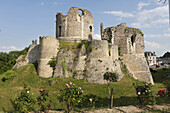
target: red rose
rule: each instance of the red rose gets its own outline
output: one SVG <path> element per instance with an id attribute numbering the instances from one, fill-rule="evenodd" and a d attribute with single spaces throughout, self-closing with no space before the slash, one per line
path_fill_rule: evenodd
<path id="1" fill-rule="evenodd" d="M 167 82 L 167 80 L 164 81 Z"/>
<path id="2" fill-rule="evenodd" d="M 162 91 L 165 92 L 165 90 Z"/>
<path id="3" fill-rule="evenodd" d="M 158 94 L 161 94 L 161 91 L 158 91 Z"/>

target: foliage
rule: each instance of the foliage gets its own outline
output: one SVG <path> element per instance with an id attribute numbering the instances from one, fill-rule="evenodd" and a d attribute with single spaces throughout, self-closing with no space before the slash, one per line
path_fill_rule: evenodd
<path id="1" fill-rule="evenodd" d="M 8 71 L 3 74 L 4 76 L 3 75 L 2 81 L 6 82 L 4 81 L 12 79 L 15 77 L 16 77 L 16 72 L 12 70 L 10 70 Z"/>
<path id="2" fill-rule="evenodd" d="M 84 40 L 82 40 L 80 44 L 79 42 L 79 45 L 76 47 L 81 48 L 84 44 L 86 51 L 86 53 L 88 53 L 92 51 L 93 49 L 94 48 L 90 45 L 90 41 Z"/>
<path id="3" fill-rule="evenodd" d="M 43 86 L 41 89 L 40 87 L 39 93 L 40 91 L 40 95 L 37 99 L 38 104 L 41 108 L 41 110 L 45 113 L 47 113 L 49 110 L 51 106 L 52 100 L 50 100 L 50 97 L 48 92 Z"/>
<path id="4" fill-rule="evenodd" d="M 147 83 L 143 86 L 136 85 L 133 83 L 134 88 L 135 86 L 136 92 L 136 93 L 138 97 L 137 97 L 140 104 L 142 106 L 150 104 L 154 104 L 155 102 L 155 97 L 152 92 L 151 89 L 151 84 L 147 84 Z"/>
<path id="5" fill-rule="evenodd" d="M 111 43 L 112 43 L 112 36 L 109 36 L 109 38 L 108 42 Z"/>
<path id="6" fill-rule="evenodd" d="M 51 68 L 52 67 L 53 68 L 53 72 L 52 75 L 54 75 L 54 71 L 56 68 L 57 61 L 57 57 L 55 57 L 51 58 L 52 59 L 48 62 L 48 66 L 49 64 Z"/>
<path id="7" fill-rule="evenodd" d="M 116 82 L 118 79 L 118 75 L 116 73 L 106 72 L 104 75 L 104 79 L 111 82 Z"/>
<path id="8" fill-rule="evenodd" d="M 63 73 L 64 76 L 66 73 L 66 58 L 65 55 L 62 61 Z"/>
<path id="9" fill-rule="evenodd" d="M 119 56 L 122 56 L 121 51 L 121 47 L 118 47 L 118 52 Z"/>
<path id="10" fill-rule="evenodd" d="M 20 95 L 14 100 L 15 108 L 17 111 L 23 112 L 27 112 L 32 111 L 34 107 L 33 107 L 35 103 L 36 102 L 32 96 L 32 94 L 30 92 L 30 88 L 25 84 L 24 83 L 24 88 Z"/>
<path id="11" fill-rule="evenodd" d="M 83 96 L 83 92 L 85 92 L 80 88 L 82 87 L 77 87 L 76 85 L 71 82 L 69 83 L 71 84 L 64 84 L 66 85 L 65 89 L 61 90 L 60 91 L 61 94 L 59 98 L 60 101 L 65 102 L 66 106 L 67 113 L 68 112 L 69 112 L 77 105 L 82 101 Z"/>
<path id="12" fill-rule="evenodd" d="M 0 74 L 5 72 L 11 69 L 12 69 L 12 68 L 15 64 L 16 63 L 16 59 L 21 55 L 22 55 L 26 54 L 29 48 L 27 46 L 24 50 L 20 51 L 12 51 L 8 53 L 0 52 Z"/>
<path id="13" fill-rule="evenodd" d="M 160 97 L 165 97 L 166 95 L 165 90 L 160 90 L 159 89 L 158 94 Z"/>
<path id="14" fill-rule="evenodd" d="M 47 78 L 42 78 L 37 75 L 35 68 L 32 63 L 28 65 L 22 66 L 14 70 L 17 74 L 17 76 L 12 80 L 5 82 L 0 82 L 0 111 L 12 112 L 15 113 L 11 102 L 10 99 L 11 98 L 17 97 L 18 92 L 20 92 L 23 85 L 22 83 L 25 82 L 30 86 L 32 92 L 34 92 L 33 96 L 39 97 L 39 88 L 41 87 L 45 87 L 49 89 L 50 91 L 50 98 L 52 98 L 52 105 L 50 109 L 61 110 L 65 109 L 64 108 L 57 98 L 59 94 L 60 89 L 64 89 L 65 88 L 63 84 L 68 83 L 71 81 L 78 86 L 82 86 L 82 89 L 85 89 L 85 94 L 84 92 L 83 97 L 89 97 L 84 101 L 80 103 L 83 103 L 82 108 L 81 106 L 77 106 L 76 105 L 75 110 L 86 110 L 91 108 L 89 101 L 90 98 L 93 98 L 93 96 L 88 96 L 91 95 L 97 96 L 98 100 L 98 101 L 95 102 L 95 109 L 99 109 L 108 108 L 109 106 L 110 101 L 108 97 L 108 95 L 107 84 L 103 84 L 89 83 L 84 80 L 77 79 L 71 78 L 73 77 L 65 78 L 53 77 Z M 137 99 L 136 91 L 132 84 L 135 83 L 139 85 L 143 85 L 143 82 L 136 80 L 128 75 L 128 74 L 123 72 L 124 76 L 119 82 L 114 82 L 110 83 L 110 87 L 114 89 L 113 95 L 114 97 L 114 105 L 115 107 L 122 106 L 134 105 L 138 105 L 139 103 Z M 161 88 L 166 90 L 163 85 L 163 81 L 167 80 L 169 82 L 170 78 L 165 78 L 161 76 L 165 75 L 170 72 L 170 68 L 166 71 L 161 70 L 163 69 L 158 69 L 156 73 L 153 73 L 154 83 L 155 83 L 151 88 L 151 89 L 155 95 L 159 91 L 157 90 Z M 157 104 L 165 104 L 170 102 L 170 98 L 165 98 L 161 99 L 157 98 Z M 38 106 L 35 105 L 35 110 L 38 111 L 40 110 Z M 52 84 L 50 87 L 48 81 L 50 80 Z M 3 74 L 0 74 L 0 79 L 2 79 Z"/>
<path id="15" fill-rule="evenodd" d="M 169 98 L 170 96 L 170 84 L 166 79 L 163 83 L 165 88 L 166 88 L 167 94 L 166 94 Z"/>

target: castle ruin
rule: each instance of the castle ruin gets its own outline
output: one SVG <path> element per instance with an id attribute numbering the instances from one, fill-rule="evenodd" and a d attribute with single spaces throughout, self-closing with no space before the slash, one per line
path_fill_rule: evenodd
<path id="1" fill-rule="evenodd" d="M 61 78 L 73 77 L 77 79 L 84 79 L 92 83 L 107 83 L 107 81 L 103 79 L 103 75 L 107 72 L 115 73 L 119 76 L 119 80 L 123 79 L 123 74 L 121 70 L 122 66 L 125 64 L 128 70 L 128 74 L 138 80 L 154 84 L 151 74 L 144 55 L 144 40 L 143 33 L 139 29 L 127 27 L 125 22 L 115 27 L 104 28 L 104 24 L 101 22 L 101 40 L 94 40 L 94 21 L 91 13 L 87 10 L 81 8 L 73 7 L 69 10 L 67 15 L 63 15 L 62 13 L 57 13 L 56 18 L 56 39 L 50 36 L 45 37 L 41 36 L 40 39 L 40 44 L 31 46 L 25 58 L 25 62 L 20 62 L 18 61 L 14 67 L 16 68 L 22 65 L 25 65 L 30 63 L 37 62 L 38 64 L 38 75 L 41 77 L 63 77 Z M 57 59 L 55 70 L 50 67 L 48 63 L 53 57 Z M 72 50 L 69 45 L 68 47 L 62 47 L 62 44 L 70 44 L 74 45 L 78 45 Z M 79 10 L 81 13 L 80 15 Z"/>

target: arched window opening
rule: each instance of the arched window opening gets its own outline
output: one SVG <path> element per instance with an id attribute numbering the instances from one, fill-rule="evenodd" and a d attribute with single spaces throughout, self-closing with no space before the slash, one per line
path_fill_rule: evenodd
<path id="1" fill-rule="evenodd" d="M 92 31 L 92 26 L 89 26 L 90 30 L 91 33 Z"/>
<path id="2" fill-rule="evenodd" d="M 84 15 L 84 11 L 80 9 L 78 9 L 79 16 L 80 15 Z"/>
<path id="3" fill-rule="evenodd" d="M 59 37 L 61 37 L 61 26 L 59 26 Z"/>
<path id="4" fill-rule="evenodd" d="M 133 47 L 134 44 L 136 35 L 132 35 L 131 38 L 131 43 Z"/>

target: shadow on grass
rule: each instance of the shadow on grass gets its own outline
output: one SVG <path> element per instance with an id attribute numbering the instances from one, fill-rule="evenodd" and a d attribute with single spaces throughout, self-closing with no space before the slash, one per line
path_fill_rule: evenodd
<path id="1" fill-rule="evenodd" d="M 101 97 L 91 94 L 89 95 L 85 95 L 83 101 L 77 106 L 76 107 L 80 109 L 92 109 L 96 108 L 94 109 L 103 108 L 110 108 L 110 100 L 109 98 L 105 98 Z M 127 97 L 123 96 L 119 98 L 114 98 L 113 101 L 113 107 L 122 106 L 134 105 L 138 105 L 139 104 L 137 98 L 135 97 Z M 89 100 L 92 99 L 92 101 Z"/>

